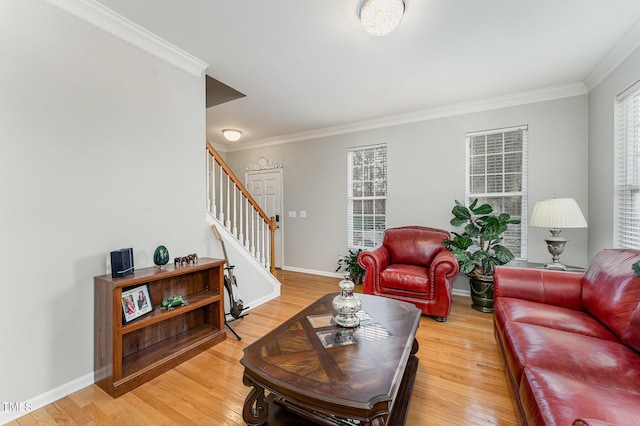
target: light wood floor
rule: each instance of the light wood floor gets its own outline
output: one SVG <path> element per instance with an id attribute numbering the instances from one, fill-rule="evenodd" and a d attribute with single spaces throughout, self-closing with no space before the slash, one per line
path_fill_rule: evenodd
<path id="1" fill-rule="evenodd" d="M 281 297 L 253 309 L 246 317 L 231 324 L 243 339 L 239 342 L 227 330 L 227 340 L 117 399 L 113 399 L 94 384 L 18 419 L 8 425 L 60 424 L 73 425 L 139 425 L 143 424 L 164 425 L 244 425 L 241 414 L 244 399 L 249 389 L 242 384 L 242 368 L 239 363 L 245 347 L 324 294 L 337 291 L 338 279 L 284 271 L 279 273 L 282 284 Z M 472 310 L 469 297 L 455 296 L 449 321 L 441 324 L 423 315 L 417 335 L 420 349 L 417 355 L 420 359 L 406 426 L 434 425 L 514 425 L 516 421 L 493 335 L 491 315 Z M 362 286 L 356 286 L 356 291 L 361 290 Z"/>

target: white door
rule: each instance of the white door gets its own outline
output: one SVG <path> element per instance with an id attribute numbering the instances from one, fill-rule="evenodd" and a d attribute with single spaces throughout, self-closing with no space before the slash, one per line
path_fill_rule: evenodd
<path id="1" fill-rule="evenodd" d="M 245 186 L 258 204 L 269 217 L 278 217 L 282 218 L 282 169 L 254 171 L 246 172 L 245 177 Z M 283 252 L 281 219 L 275 232 L 275 266 L 280 269 L 283 264 Z"/>

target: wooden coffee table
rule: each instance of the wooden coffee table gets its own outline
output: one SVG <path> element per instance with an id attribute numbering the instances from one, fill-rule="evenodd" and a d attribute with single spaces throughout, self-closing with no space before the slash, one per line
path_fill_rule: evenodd
<path id="1" fill-rule="evenodd" d="M 404 425 L 418 362 L 416 355 L 418 345 L 415 334 L 419 325 L 421 313 L 414 305 L 376 296 L 357 294 L 363 303 L 359 315 L 361 319 L 359 327 L 349 329 L 334 325 L 332 303 L 335 294 L 327 294 L 245 349 L 241 363 L 244 367 L 243 383 L 251 388 L 243 408 L 243 418 L 248 425 L 308 424 L 309 420 L 322 425 Z"/>

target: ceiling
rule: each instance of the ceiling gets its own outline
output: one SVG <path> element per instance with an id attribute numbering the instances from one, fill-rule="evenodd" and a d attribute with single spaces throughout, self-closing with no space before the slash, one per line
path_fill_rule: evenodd
<path id="1" fill-rule="evenodd" d="M 245 135 L 230 148 L 295 138 L 332 128 L 344 128 L 371 120 L 428 110 L 585 81 L 621 40 L 626 40 L 640 28 L 640 0 L 405 0 L 406 10 L 402 22 L 394 32 L 384 37 L 371 36 L 361 28 L 356 11 L 360 0 L 99 0 L 102 4 L 208 64 L 207 74 L 247 96 L 207 108 L 207 138 L 215 143 L 225 143 L 220 130 L 227 128 L 239 128 Z"/>

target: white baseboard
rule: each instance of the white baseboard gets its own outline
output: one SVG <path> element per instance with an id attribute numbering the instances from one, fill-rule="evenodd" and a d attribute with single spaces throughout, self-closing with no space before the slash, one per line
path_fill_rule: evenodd
<path id="1" fill-rule="evenodd" d="M 339 278 L 343 278 L 344 274 L 340 273 L 321 271 L 317 270 L 313 270 L 302 268 L 292 267 L 283 265 L 281 269 L 284 270 L 295 272 L 305 273 L 315 275 L 331 277 Z"/>
<path id="2" fill-rule="evenodd" d="M 470 290 L 467 290 L 454 288 L 452 290 L 452 294 L 461 296 L 465 296 L 470 297 Z"/>
<path id="3" fill-rule="evenodd" d="M 9 402 L 1 407 L 0 416 L 0 424 L 4 424 L 17 419 L 49 404 L 69 395 L 94 383 L 94 374 L 91 372 L 85 375 L 59 386 L 56 388 L 23 402 Z M 10 411 L 3 411 L 10 405 L 16 405 L 17 409 Z"/>

